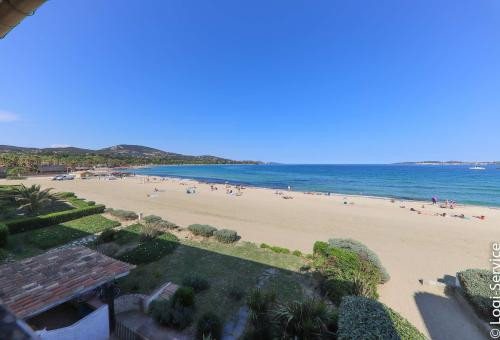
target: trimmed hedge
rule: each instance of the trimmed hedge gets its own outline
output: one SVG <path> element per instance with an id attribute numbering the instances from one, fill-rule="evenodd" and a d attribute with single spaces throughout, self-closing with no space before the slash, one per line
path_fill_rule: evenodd
<path id="1" fill-rule="evenodd" d="M 0 223 L 0 247 L 4 247 L 7 243 L 7 240 L 9 232 L 7 225 Z"/>
<path id="2" fill-rule="evenodd" d="M 160 259 L 164 256 L 174 251 L 178 244 L 178 238 L 174 235 L 167 232 L 154 239 L 145 242 L 141 244 L 137 247 L 126 253 L 118 257 L 119 260 L 133 264 L 143 264 L 150 263 L 156 261 Z"/>
<path id="3" fill-rule="evenodd" d="M 105 209 L 105 205 L 97 205 L 89 207 L 58 212 L 40 216 L 23 218 L 5 222 L 9 230 L 9 234 L 14 234 L 45 227 L 69 221 L 86 216 L 103 213 Z"/>
<path id="4" fill-rule="evenodd" d="M 223 229 L 215 231 L 214 230 L 213 234 L 217 241 L 224 243 L 233 243 L 237 241 L 239 237 L 236 231 L 227 229 Z"/>
<path id="5" fill-rule="evenodd" d="M 328 243 L 330 247 L 337 248 L 347 249 L 352 251 L 356 253 L 363 258 L 370 262 L 380 270 L 381 276 L 381 283 L 385 283 L 390 280 L 390 276 L 380 260 L 377 254 L 370 249 L 365 245 L 357 240 L 349 239 L 335 238 L 331 238 Z"/>
<path id="6" fill-rule="evenodd" d="M 319 241 L 314 244 L 314 266 L 320 276 L 320 285 L 323 291 L 334 303 L 338 304 L 345 295 L 362 295 L 372 298 L 378 298 L 377 285 L 380 281 L 380 273 L 377 267 L 362 258 L 355 252 L 345 249 L 329 247 L 328 243 Z"/>
<path id="7" fill-rule="evenodd" d="M 362 297 L 348 296 L 343 298 L 339 308 L 339 312 L 337 336 L 337 340 L 372 339 L 390 339 L 413 340 L 426 340 L 425 336 L 408 321 L 392 309 L 377 301 Z"/>
<path id="8" fill-rule="evenodd" d="M 192 232 L 193 234 L 198 236 L 209 237 L 213 235 L 216 230 L 217 232 L 217 228 L 214 227 L 209 225 L 191 224 L 188 228 L 188 230 Z"/>
<path id="9" fill-rule="evenodd" d="M 489 322 L 493 314 L 492 300 L 488 297 L 492 296 L 492 291 L 490 288 L 490 284 L 494 284 L 492 271 L 479 269 L 468 269 L 457 274 L 460 284 L 463 289 L 466 298 L 473 307 L 476 310 L 480 317 Z"/>

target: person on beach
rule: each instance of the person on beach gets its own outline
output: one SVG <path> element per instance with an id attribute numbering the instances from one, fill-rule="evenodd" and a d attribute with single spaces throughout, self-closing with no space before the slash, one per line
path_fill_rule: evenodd
<path id="1" fill-rule="evenodd" d="M 432 199 L 432 204 L 437 204 L 438 200 L 436 196 L 433 196 Z"/>

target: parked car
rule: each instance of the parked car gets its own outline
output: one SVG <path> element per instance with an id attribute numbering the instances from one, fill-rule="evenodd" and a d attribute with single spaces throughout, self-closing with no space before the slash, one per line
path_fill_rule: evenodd
<path id="1" fill-rule="evenodd" d="M 74 180 L 75 178 L 75 176 L 73 175 L 64 175 L 63 178 L 65 180 Z"/>
<path id="2" fill-rule="evenodd" d="M 64 176 L 66 175 L 57 175 L 53 177 L 52 180 L 64 180 Z"/>

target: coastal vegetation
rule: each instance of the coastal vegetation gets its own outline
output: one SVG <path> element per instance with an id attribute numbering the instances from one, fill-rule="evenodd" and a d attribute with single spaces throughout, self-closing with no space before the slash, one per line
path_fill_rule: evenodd
<path id="1" fill-rule="evenodd" d="M 136 145 L 118 145 L 111 147 L 98 150 L 83 149 L 71 147 L 63 148 L 47 148 L 43 149 L 31 148 L 26 148 L 4 145 L 0 147 L 0 166 L 7 169 L 6 176 L 15 179 L 26 174 L 32 174 L 40 172 L 42 165 L 63 165 L 69 168 L 102 166 L 115 167 L 134 166 L 152 164 L 255 164 L 260 163 L 253 161 L 237 161 L 208 155 L 200 156 L 192 156 L 168 152 L 148 147 Z"/>
<path id="2" fill-rule="evenodd" d="M 363 297 L 355 296 L 347 296 L 342 299 L 339 309 L 337 339 L 339 340 L 362 339 L 391 339 L 414 340 L 424 340 L 427 338 L 404 318 L 392 309 L 377 301 Z"/>
<path id="3" fill-rule="evenodd" d="M 491 270 L 477 269 L 468 269 L 457 274 L 460 284 L 466 298 L 482 319 L 489 322 L 492 315 L 493 309 L 492 301 L 490 297 L 492 293 L 490 286 L 493 282 L 493 274 Z"/>

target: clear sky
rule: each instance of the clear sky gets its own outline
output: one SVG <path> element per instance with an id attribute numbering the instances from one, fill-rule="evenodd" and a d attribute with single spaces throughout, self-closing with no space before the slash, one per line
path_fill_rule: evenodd
<path id="1" fill-rule="evenodd" d="M 304 0 L 226 1 L 154 0 L 149 1 L 95 0 L 52 0 L 43 5 L 33 17 L 29 17 L 0 42 L 0 144 L 44 147 L 55 145 L 101 148 L 116 144 L 139 144 L 187 154 L 211 154 L 230 158 L 299 163 L 378 163 L 413 160 L 500 160 L 500 0 L 318 1 Z"/>

